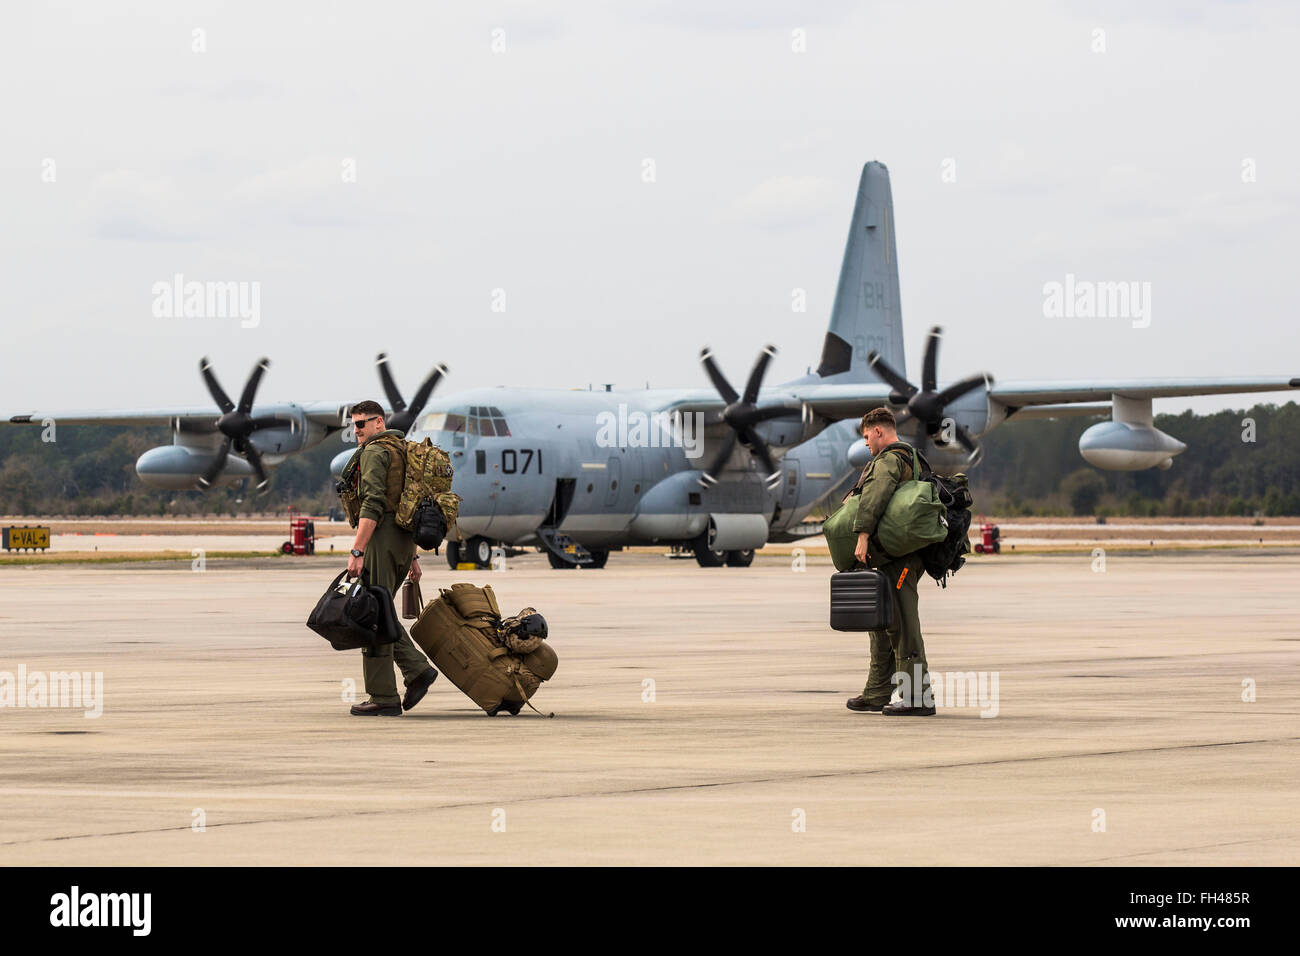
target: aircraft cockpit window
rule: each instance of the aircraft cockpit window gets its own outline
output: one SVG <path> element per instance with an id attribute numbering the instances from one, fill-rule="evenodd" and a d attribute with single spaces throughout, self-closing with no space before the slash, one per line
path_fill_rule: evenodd
<path id="1" fill-rule="evenodd" d="M 493 406 L 486 409 L 486 413 L 491 415 L 496 435 L 500 437 L 510 436 L 510 432 L 502 412 L 499 408 Z M 485 431 L 485 434 L 489 433 Z"/>
<path id="2" fill-rule="evenodd" d="M 510 437 L 510 431 L 504 417 L 498 408 L 485 406 L 463 407 L 455 412 L 426 417 L 426 430 L 432 430 L 431 419 L 438 418 L 437 427 L 453 434 L 453 447 L 464 447 L 467 436 L 502 437 Z"/>

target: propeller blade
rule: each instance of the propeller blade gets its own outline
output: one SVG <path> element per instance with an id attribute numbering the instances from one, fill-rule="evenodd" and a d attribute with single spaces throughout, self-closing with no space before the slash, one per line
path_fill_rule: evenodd
<path id="1" fill-rule="evenodd" d="M 255 446 L 247 442 L 244 451 L 245 456 L 251 466 L 258 480 L 256 490 L 260 491 L 264 489 L 269 482 L 269 478 L 265 470 L 260 453 Z"/>
<path id="2" fill-rule="evenodd" d="M 710 350 L 706 347 L 701 353 L 700 357 L 705 370 L 715 387 L 728 405 L 734 404 L 740 398 L 725 377 L 720 371 L 714 361 Z"/>
<path id="3" fill-rule="evenodd" d="M 780 469 L 772 457 L 766 442 L 750 428 L 745 428 L 740 436 L 750 450 L 759 460 L 766 470 L 764 480 L 765 484 L 773 485 L 780 481 L 781 477 Z"/>
<path id="4" fill-rule="evenodd" d="M 937 358 L 938 348 L 942 335 L 942 329 L 937 326 L 931 328 L 927 340 L 924 352 L 922 375 L 922 390 L 926 392 L 933 392 L 937 383 Z"/>
<path id="5" fill-rule="evenodd" d="M 251 373 L 244 387 L 237 410 L 245 415 L 251 411 L 255 394 L 263 374 L 269 365 L 269 359 L 263 357 Z"/>
<path id="6" fill-rule="evenodd" d="M 964 426 L 957 425 L 956 432 L 956 439 L 967 451 L 972 453 L 976 452 L 979 446 Z"/>
<path id="7" fill-rule="evenodd" d="M 736 431 L 730 430 L 719 453 L 715 458 L 713 462 L 699 479 L 699 483 L 704 487 L 709 487 L 717 483 L 717 477 L 724 468 L 734 449 L 737 439 Z"/>
<path id="8" fill-rule="evenodd" d="M 233 440 L 227 436 L 223 441 L 220 452 L 204 474 L 198 478 L 197 482 L 200 487 L 204 489 L 210 488 L 218 475 L 225 466 Z"/>
<path id="9" fill-rule="evenodd" d="M 772 357 L 776 352 L 776 346 L 768 345 L 761 352 L 752 370 L 743 394 L 743 403 L 751 405 L 755 404 L 766 369 Z"/>
<path id="10" fill-rule="evenodd" d="M 380 353 L 377 357 L 377 364 L 383 389 L 393 411 L 398 412 L 405 410 L 406 405 L 388 368 L 388 361 L 386 353 Z"/>
<path id="11" fill-rule="evenodd" d="M 975 440 L 964 427 L 959 425 L 956 434 L 958 442 L 970 453 L 967 459 L 965 467 L 973 467 L 981 461 L 983 454 L 982 445 Z"/>
<path id="12" fill-rule="evenodd" d="M 936 398 L 939 403 L 945 406 L 975 389 L 985 385 L 990 380 L 988 376 L 981 374 L 977 374 L 962 380 L 947 387 L 939 393 Z"/>
<path id="13" fill-rule="evenodd" d="M 442 377 L 448 373 L 447 367 L 440 362 L 420 386 L 412 400 L 409 411 L 413 419 L 419 416 L 430 395 Z"/>
<path id="14" fill-rule="evenodd" d="M 868 355 L 868 361 L 873 370 L 888 384 L 903 396 L 905 401 L 918 391 L 907 379 L 889 366 L 877 352 L 873 350 Z"/>
<path id="15" fill-rule="evenodd" d="M 211 369 L 209 359 L 205 356 L 200 363 L 200 371 L 211 396 L 223 413 L 228 413 L 234 410 L 235 406 L 220 385 Z"/>
<path id="16" fill-rule="evenodd" d="M 910 410 L 905 409 L 895 415 L 896 425 L 900 428 L 907 422 L 911 420 L 913 416 Z"/>

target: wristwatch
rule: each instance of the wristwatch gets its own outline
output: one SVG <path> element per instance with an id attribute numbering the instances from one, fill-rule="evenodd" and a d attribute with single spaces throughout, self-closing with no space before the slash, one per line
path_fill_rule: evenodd
<path id="1" fill-rule="evenodd" d="M 351 556 L 360 558 L 364 557 L 364 551 L 353 548 L 350 552 Z"/>

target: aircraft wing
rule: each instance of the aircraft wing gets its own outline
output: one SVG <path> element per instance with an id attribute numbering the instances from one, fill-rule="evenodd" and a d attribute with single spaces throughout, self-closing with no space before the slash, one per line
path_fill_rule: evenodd
<path id="1" fill-rule="evenodd" d="M 1013 411 L 1034 406 L 1109 402 L 1114 394 L 1133 399 L 1159 398 L 1278 391 L 1300 388 L 1300 377 L 1275 376 L 1269 377 L 1196 379 L 1192 378 L 1001 382 L 995 382 L 989 393 L 989 398 Z"/>
<path id="2" fill-rule="evenodd" d="M 197 406 L 184 406 L 126 409 L 46 410 L 8 416 L 0 420 L 14 425 L 31 424 L 39 425 L 48 418 L 59 425 L 164 425 L 178 423 L 183 429 L 187 424 L 204 430 L 212 425 L 222 412 L 213 404 Z M 328 427 L 341 427 L 342 418 L 350 403 L 316 401 L 303 403 L 256 403 L 255 414 L 282 414 L 293 408 L 300 409 L 308 419 Z"/>
<path id="3" fill-rule="evenodd" d="M 9 416 L 5 420 L 11 424 L 41 424 L 44 420 L 49 419 L 60 425 L 134 425 L 167 424 L 178 418 L 196 423 L 212 424 L 221 413 L 214 405 L 164 408 L 71 410 L 47 410 Z"/>
<path id="4" fill-rule="evenodd" d="M 1030 409 L 1039 406 L 1058 406 L 1040 411 L 1054 414 L 1095 414 L 1107 410 L 1114 394 L 1136 399 L 1278 391 L 1300 388 L 1300 377 L 1275 376 L 1271 377 L 1198 379 L 1191 378 L 1053 381 L 994 382 L 989 391 L 989 398 L 1013 410 L 1026 409 L 1026 418 Z M 857 417 L 875 405 L 889 404 L 890 387 L 882 382 L 850 385 L 824 385 L 814 384 L 785 386 L 763 395 L 760 404 L 778 404 L 782 396 L 787 394 L 792 401 L 805 403 L 823 417 L 838 419 Z M 1089 408 L 1069 408 L 1086 403 Z"/>
<path id="5" fill-rule="evenodd" d="M 793 415 L 799 415 L 802 405 L 809 405 L 818 415 L 835 420 L 859 417 L 872 407 L 886 403 L 891 390 L 889 386 L 881 382 L 846 385 L 830 385 L 813 383 L 786 385 L 762 389 L 757 404 L 761 407 L 789 404 Z M 720 412 L 725 405 L 718 393 L 711 389 L 683 389 L 667 398 L 660 407 L 663 411 L 698 412 Z"/>

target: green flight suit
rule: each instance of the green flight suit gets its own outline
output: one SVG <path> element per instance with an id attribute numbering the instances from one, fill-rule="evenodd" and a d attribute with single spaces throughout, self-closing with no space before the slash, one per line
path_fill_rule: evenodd
<path id="1" fill-rule="evenodd" d="M 904 702 L 913 706 L 933 704 L 928 692 L 929 676 L 919 617 L 918 582 L 925 570 L 919 552 L 900 557 L 886 555 L 873 533 L 898 484 L 912 478 L 911 446 L 900 440 L 886 447 L 867 464 L 859 480 L 859 508 L 852 530 L 870 534 L 867 565 L 884 573 L 894 597 L 894 624 L 889 629 L 870 631 L 871 664 L 862 696 L 871 705 L 888 703 L 896 685 L 910 689 L 910 696 L 904 695 Z M 895 676 L 907 674 L 907 683 L 900 685 Z"/>
<path id="2" fill-rule="evenodd" d="M 359 518 L 370 518 L 379 522 L 365 549 L 363 564 L 367 583 L 385 586 L 396 598 L 417 551 L 411 532 L 396 525 L 394 508 L 386 500 L 390 450 L 373 440 L 381 436 L 405 437 L 401 430 L 387 429 L 366 441 L 356 454 L 360 456 L 358 486 L 360 501 Z M 406 685 L 432 666 L 399 623 L 401 634 L 398 642 L 362 649 L 365 689 L 371 701 L 383 705 L 400 704 L 392 664 L 397 663 Z M 351 460 L 343 473 L 349 473 Z"/>

